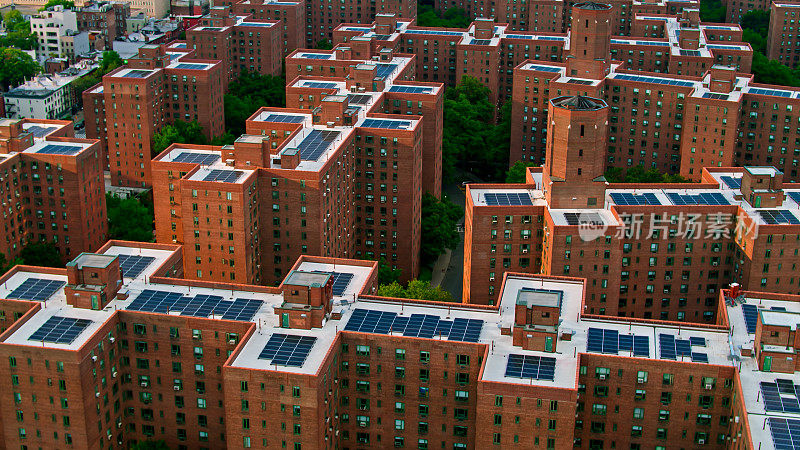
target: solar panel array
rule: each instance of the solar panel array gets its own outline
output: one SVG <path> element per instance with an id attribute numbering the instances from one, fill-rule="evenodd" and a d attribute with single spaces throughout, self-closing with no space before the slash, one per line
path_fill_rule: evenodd
<path id="1" fill-rule="evenodd" d="M 567 39 L 563 37 L 549 36 L 536 36 L 535 39 L 541 40 L 560 41 L 564 41 Z"/>
<path id="2" fill-rule="evenodd" d="M 446 31 L 430 30 L 406 30 L 403 34 L 422 35 L 434 35 L 460 37 L 466 33 Z"/>
<path id="3" fill-rule="evenodd" d="M 220 182 L 232 183 L 236 182 L 243 173 L 242 171 L 234 170 L 212 169 L 203 179 L 203 181 Z"/>
<path id="4" fill-rule="evenodd" d="M 711 49 L 715 49 L 736 50 L 745 50 L 745 48 L 741 46 L 720 45 L 712 44 L 707 44 L 707 48 Z"/>
<path id="5" fill-rule="evenodd" d="M 353 277 L 353 273 L 334 272 L 318 271 L 314 271 L 317 273 L 323 273 L 332 275 L 333 277 L 332 296 L 342 296 L 351 281 Z"/>
<path id="6" fill-rule="evenodd" d="M 347 94 L 348 103 L 351 105 L 366 105 L 372 98 L 372 96 L 367 94 Z"/>
<path id="7" fill-rule="evenodd" d="M 262 304 L 261 300 L 238 298 L 232 301 L 223 300 L 222 296 L 199 294 L 192 297 L 185 296 L 181 293 L 146 289 L 133 300 L 126 310 L 139 311 L 167 314 L 171 311 L 176 311 L 185 316 L 208 317 L 212 314 L 221 315 L 224 320 L 250 321 Z"/>
<path id="8" fill-rule="evenodd" d="M 589 224 L 601 226 L 605 223 L 602 218 L 598 213 L 594 212 L 575 213 L 573 212 L 565 212 L 564 215 L 566 221 L 568 225 L 573 226 L 584 224 Z"/>
<path id="9" fill-rule="evenodd" d="M 296 367 L 301 367 L 306 359 L 316 340 L 316 337 L 306 336 L 290 335 L 279 333 L 275 333 L 270 338 L 258 358 L 263 359 L 271 360 L 271 364 Z"/>
<path id="10" fill-rule="evenodd" d="M 800 420 L 774 417 L 768 417 L 767 419 L 772 437 L 775 450 L 794 450 L 800 448 Z"/>
<path id="11" fill-rule="evenodd" d="M 91 324 L 92 320 L 71 318 L 58 316 L 52 316 L 35 332 L 28 338 L 29 340 L 65 344 L 71 344 L 85 328 Z"/>
<path id="12" fill-rule="evenodd" d="M 193 70 L 203 70 L 207 68 L 208 66 L 207 64 L 187 63 L 180 63 L 174 68 L 178 69 Z"/>
<path id="13" fill-rule="evenodd" d="M 531 70 L 534 70 L 553 73 L 560 72 L 561 68 L 559 67 L 544 66 L 531 64 L 527 67 Z"/>
<path id="14" fill-rule="evenodd" d="M 221 159 L 221 157 L 219 154 L 209 153 L 181 152 L 173 159 L 173 163 L 174 162 L 197 163 L 203 165 L 210 165 Z"/>
<path id="15" fill-rule="evenodd" d="M 729 176 L 722 176 L 721 179 L 729 188 L 736 189 L 740 189 L 741 187 L 741 178 L 736 178 Z"/>
<path id="16" fill-rule="evenodd" d="M 509 34 L 504 36 L 506 37 L 504 38 L 515 39 L 525 39 L 530 40 L 534 39 L 534 36 L 530 35 L 529 35 Z"/>
<path id="17" fill-rule="evenodd" d="M 747 304 L 742 304 L 742 310 L 746 327 L 748 333 L 755 333 L 757 327 L 758 313 L 758 309 L 755 305 Z"/>
<path id="18" fill-rule="evenodd" d="M 797 218 L 792 212 L 787 210 L 776 209 L 774 210 L 758 210 L 759 214 L 766 224 L 800 224 L 800 222 Z"/>
<path id="19" fill-rule="evenodd" d="M 773 382 L 761 381 L 760 387 L 764 403 L 764 407 L 766 411 L 793 413 L 800 413 L 800 402 L 797 397 L 800 397 L 800 386 L 796 385 L 791 379 L 778 379 Z"/>
<path id="20" fill-rule="evenodd" d="M 32 125 L 25 128 L 25 131 L 30 132 L 35 136 L 33 137 L 40 138 L 46 136 L 50 131 L 54 129 L 54 127 L 44 127 L 36 125 Z"/>
<path id="21" fill-rule="evenodd" d="M 591 80 L 587 80 L 577 79 L 571 78 L 566 81 L 566 83 L 574 84 L 587 85 L 591 85 L 592 81 Z"/>
<path id="22" fill-rule="evenodd" d="M 484 199 L 487 205 L 492 206 L 521 206 L 532 205 L 532 201 L 530 195 L 527 193 L 484 193 Z"/>
<path id="23" fill-rule="evenodd" d="M 155 260 L 154 257 L 131 255 L 118 255 L 120 267 L 124 277 L 135 278 L 140 275 L 145 268 Z"/>
<path id="24" fill-rule="evenodd" d="M 531 355 L 509 354 L 505 375 L 507 377 L 536 379 L 539 380 L 554 380 L 554 374 L 556 359 L 551 357 L 543 357 Z"/>
<path id="25" fill-rule="evenodd" d="M 634 356 L 641 357 L 649 357 L 649 337 L 629 334 L 621 334 L 616 330 L 604 329 L 589 327 L 587 334 L 587 351 L 596 353 L 611 354 L 618 354 L 619 350 L 628 351 L 632 351 Z"/>
<path id="26" fill-rule="evenodd" d="M 721 193 L 682 194 L 671 192 L 666 194 L 674 205 L 731 205 Z"/>
<path id="27" fill-rule="evenodd" d="M 800 192 L 786 192 L 789 197 L 797 203 L 800 204 Z"/>
<path id="28" fill-rule="evenodd" d="M 46 154 L 61 155 L 73 155 L 79 152 L 83 148 L 80 146 L 71 145 L 53 144 L 47 144 L 43 146 L 43 147 L 36 151 L 36 153 Z"/>
<path id="29" fill-rule="evenodd" d="M 332 55 L 326 54 L 321 54 L 305 53 L 301 55 L 301 58 L 312 59 L 326 60 L 331 58 Z"/>
<path id="30" fill-rule="evenodd" d="M 788 98 L 792 97 L 792 92 L 786 91 L 781 91 L 772 89 L 768 89 L 756 88 L 752 87 L 746 92 L 753 94 Z"/>
<path id="31" fill-rule="evenodd" d="M 39 301 L 44 301 L 48 299 L 66 284 L 64 281 L 38 278 L 28 278 L 9 294 L 5 298 L 12 299 L 17 299 Z"/>
<path id="32" fill-rule="evenodd" d="M 638 195 L 629 193 L 611 193 L 610 196 L 613 202 L 618 205 L 662 205 L 654 193 L 647 193 Z"/>
<path id="33" fill-rule="evenodd" d="M 305 117 L 306 116 L 298 115 L 274 114 L 270 114 L 262 120 L 266 122 L 285 123 L 300 123 L 304 121 Z"/>
<path id="34" fill-rule="evenodd" d="M 389 90 L 389 92 L 405 93 L 420 94 L 428 94 L 432 92 L 434 88 L 428 87 L 409 86 L 397 85 L 393 85 Z"/>
<path id="35" fill-rule="evenodd" d="M 150 75 L 153 72 L 146 70 L 141 70 L 133 69 L 135 70 L 130 70 L 129 72 L 122 76 L 122 77 L 127 78 L 144 78 Z"/>
<path id="36" fill-rule="evenodd" d="M 692 351 L 693 346 L 705 347 L 705 339 L 700 337 L 691 337 L 688 339 L 676 339 L 675 336 L 661 333 L 659 336 L 659 351 L 660 359 L 676 360 L 680 357 L 690 357 L 693 362 L 699 362 L 708 363 L 708 357 L 706 353 Z"/>
<path id="37" fill-rule="evenodd" d="M 389 75 L 397 68 L 397 64 L 377 63 L 377 70 L 376 77 L 381 79 L 385 79 Z"/>
<path id="38" fill-rule="evenodd" d="M 484 46 L 489 45 L 491 44 L 491 40 L 487 39 L 474 39 L 469 43 L 472 45 L 480 45 Z"/>
<path id="39" fill-rule="evenodd" d="M 697 50 L 684 50 L 682 49 L 678 51 L 681 56 L 685 56 L 696 57 L 701 56 L 701 52 Z"/>
<path id="40" fill-rule="evenodd" d="M 340 132 L 333 130 L 320 130 L 314 129 L 304 138 L 299 145 L 302 160 L 306 160 L 317 161 L 321 156 L 330 146 L 333 141 L 339 136 Z"/>
<path id="41" fill-rule="evenodd" d="M 393 312 L 362 309 L 358 308 L 354 310 L 344 329 L 348 331 L 383 334 L 394 333 L 400 333 L 406 337 L 413 337 L 432 338 L 441 336 L 453 341 L 478 342 L 484 321 L 477 319 L 456 318 L 452 321 L 442 320 L 439 316 L 424 314 L 412 314 L 408 316 L 400 316 Z"/>
<path id="42" fill-rule="evenodd" d="M 411 125 L 411 121 L 394 120 L 376 119 L 366 118 L 360 126 L 367 128 L 394 129 L 408 129 Z"/>
<path id="43" fill-rule="evenodd" d="M 680 86 L 685 87 L 690 87 L 694 86 L 694 82 L 689 81 L 679 80 L 664 78 L 659 78 L 646 76 L 622 74 L 616 74 L 615 79 L 656 84 Z"/>
<path id="44" fill-rule="evenodd" d="M 709 92 L 705 93 L 704 93 L 702 97 L 705 98 L 720 100 L 726 100 L 730 99 L 728 94 L 724 94 Z"/>
<path id="45" fill-rule="evenodd" d="M 331 89 L 336 88 L 336 83 L 330 82 L 321 82 L 311 81 L 307 81 L 302 85 L 305 87 L 323 89 Z"/>
<path id="46" fill-rule="evenodd" d="M 260 23 L 252 22 L 242 22 L 238 25 L 240 26 L 257 27 L 270 27 L 274 26 L 274 23 L 268 23 L 258 22 Z"/>

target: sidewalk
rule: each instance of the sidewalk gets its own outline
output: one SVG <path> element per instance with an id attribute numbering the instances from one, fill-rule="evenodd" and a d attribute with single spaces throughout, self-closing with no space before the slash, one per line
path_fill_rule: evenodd
<path id="1" fill-rule="evenodd" d="M 447 269 L 449 265 L 452 252 L 452 249 L 446 249 L 444 253 L 440 255 L 434 265 L 432 271 L 431 282 L 431 286 L 440 286 L 445 276 Z"/>

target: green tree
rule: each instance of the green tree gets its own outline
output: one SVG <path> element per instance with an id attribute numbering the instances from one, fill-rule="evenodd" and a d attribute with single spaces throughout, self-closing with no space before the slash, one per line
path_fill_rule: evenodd
<path id="1" fill-rule="evenodd" d="M 30 25 L 29 21 L 26 21 L 20 11 L 13 9 L 7 13 L 4 20 L 6 29 L 8 32 L 21 31 L 30 31 Z"/>
<path id="2" fill-rule="evenodd" d="M 0 48 L 0 85 L 6 90 L 11 86 L 19 84 L 26 78 L 30 78 L 41 70 L 39 65 L 27 53 L 15 48 Z"/>
<path id="3" fill-rule="evenodd" d="M 160 131 L 154 134 L 152 142 L 152 156 L 158 155 L 173 143 L 192 144 L 204 145 L 208 144 L 208 140 L 203 132 L 203 128 L 197 121 L 187 122 L 181 120 L 177 120 L 172 124 L 163 126 Z"/>
<path id="4" fill-rule="evenodd" d="M 16 10 L 10 10 L 5 17 L 6 34 L 0 37 L 0 47 L 15 47 L 24 50 L 31 50 L 37 48 L 38 44 L 37 38 L 31 31 L 29 21 L 25 20 L 20 12 Z"/>
<path id="5" fill-rule="evenodd" d="M 0 274 L 4 274 L 14 266 L 19 264 L 23 264 L 22 259 L 18 257 L 11 261 L 7 261 L 6 255 L 0 252 Z"/>
<path id="6" fill-rule="evenodd" d="M 726 9 L 720 0 L 700 0 L 700 15 L 701 21 L 706 22 L 725 23 L 726 19 Z"/>
<path id="7" fill-rule="evenodd" d="M 169 450 L 169 448 L 164 440 L 144 440 L 146 441 L 141 441 L 132 446 L 130 450 Z"/>
<path id="8" fill-rule="evenodd" d="M 610 183 L 687 183 L 691 181 L 679 175 L 664 174 L 653 168 L 647 169 L 642 165 L 638 165 L 625 171 L 621 168 L 617 167 L 608 168 L 605 174 L 606 180 Z"/>
<path id="9" fill-rule="evenodd" d="M 511 166 L 507 172 L 505 180 L 506 183 L 526 183 L 526 178 L 527 168 L 536 166 L 536 164 L 522 161 L 517 161 Z"/>
<path id="10" fill-rule="evenodd" d="M 410 280 L 405 288 L 401 284 L 396 281 L 388 284 L 383 284 L 379 286 L 377 293 L 378 296 L 397 298 L 417 299 L 424 300 L 446 302 L 454 302 L 451 294 L 437 286 L 431 286 L 430 281 L 414 280 Z"/>
<path id="11" fill-rule="evenodd" d="M 421 240 L 424 244 L 421 249 L 421 260 L 423 264 L 429 264 L 433 262 L 448 248 L 453 249 L 460 243 L 460 236 L 455 227 L 463 214 L 462 209 L 443 196 L 441 201 L 432 195 L 425 193 L 422 198 L 421 219 Z"/>
<path id="12" fill-rule="evenodd" d="M 389 284 L 397 281 L 400 277 L 402 273 L 402 269 L 394 269 L 388 264 L 384 258 L 381 258 L 379 262 L 378 271 L 378 283 L 381 285 L 385 284 Z"/>
<path id="13" fill-rule="evenodd" d="M 30 265 L 48 267 L 63 267 L 63 265 L 60 253 L 54 244 L 50 242 L 31 242 L 23 247 L 20 252 L 20 258 L 26 265 Z"/>
<path id="14" fill-rule="evenodd" d="M 154 217 L 152 206 L 144 204 L 144 200 L 140 201 L 139 199 L 132 197 L 123 199 L 117 196 L 110 194 L 106 194 L 106 202 L 109 225 L 109 238 L 114 239 L 145 242 L 152 242 L 154 235 Z"/>
<path id="15" fill-rule="evenodd" d="M 767 10 L 752 10 L 742 15 L 740 22 L 743 32 L 743 40 L 751 44 L 754 52 L 766 53 L 766 37 L 769 31 L 769 20 L 770 12 Z"/>
<path id="16" fill-rule="evenodd" d="M 111 50 L 107 50 L 103 52 L 100 62 L 100 70 L 101 76 L 104 75 L 121 66 L 125 63 L 120 56 L 116 51 Z"/>
<path id="17" fill-rule="evenodd" d="M 330 50 L 334 47 L 330 40 L 326 39 L 324 39 L 317 42 L 314 48 L 320 50 Z"/>
<path id="18" fill-rule="evenodd" d="M 466 28 L 470 25 L 471 21 L 465 10 L 461 8 L 449 8 L 442 14 L 434 10 L 431 5 L 425 5 L 419 4 L 417 11 L 417 25 L 426 27 Z"/>
<path id="19" fill-rule="evenodd" d="M 74 2 L 67 0 L 49 0 L 46 4 L 37 11 L 42 11 L 46 10 L 51 7 L 55 6 L 60 5 L 64 7 L 64 9 L 74 9 Z"/>
<path id="20" fill-rule="evenodd" d="M 245 120 L 260 108 L 265 106 L 276 107 L 285 107 L 285 78 L 268 75 L 262 75 L 246 71 L 241 73 L 237 81 L 233 82 L 229 85 L 228 92 L 224 97 L 225 119 L 225 129 L 235 137 L 245 132 Z"/>

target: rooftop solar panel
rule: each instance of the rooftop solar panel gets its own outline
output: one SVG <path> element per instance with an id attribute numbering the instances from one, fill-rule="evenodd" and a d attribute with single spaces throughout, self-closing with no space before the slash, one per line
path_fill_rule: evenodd
<path id="1" fill-rule="evenodd" d="M 678 51 L 681 56 L 684 56 L 697 57 L 701 56 L 701 52 L 697 50 L 686 50 L 682 49 Z"/>
<path id="2" fill-rule="evenodd" d="M 685 87 L 690 87 L 694 86 L 694 82 L 690 81 L 672 79 L 668 78 L 661 78 L 645 76 L 624 74 L 616 74 L 615 79 L 648 83 L 665 85 L 669 85 Z"/>
<path id="3" fill-rule="evenodd" d="M 408 316 L 401 316 L 393 312 L 372 310 L 358 308 L 354 310 L 344 329 L 348 331 L 383 334 L 394 333 L 400 333 L 406 337 L 417 337 L 430 338 L 446 336 L 448 340 L 468 342 L 478 342 L 484 322 L 483 320 L 457 318 L 452 321 L 442 320 L 439 316 L 422 314 L 412 314 Z"/>
<path id="4" fill-rule="evenodd" d="M 745 323 L 747 330 L 747 332 L 752 334 L 755 333 L 757 327 L 758 313 L 758 309 L 755 305 L 747 304 L 742 304 L 742 311 L 744 318 Z"/>
<path id="5" fill-rule="evenodd" d="M 491 40 L 487 39 L 474 39 L 469 43 L 472 45 L 479 45 L 484 46 L 489 45 L 491 44 Z"/>
<path id="6" fill-rule="evenodd" d="M 366 118 L 360 126 L 366 128 L 396 129 L 408 129 L 411 125 L 410 121 L 395 120 L 383 119 L 376 119 Z"/>
<path id="7" fill-rule="evenodd" d="M 529 206 L 533 204 L 529 193 L 505 193 L 499 192 L 497 193 L 484 193 L 484 199 L 487 205 L 492 206 Z"/>
<path id="8" fill-rule="evenodd" d="M 177 162 L 194 163 L 204 165 L 210 165 L 216 162 L 221 159 L 221 155 L 212 153 L 188 152 L 180 152 L 173 160 L 173 162 Z"/>
<path id="9" fill-rule="evenodd" d="M 421 35 L 433 35 L 442 36 L 461 37 L 466 33 L 458 32 L 445 31 L 431 30 L 420 30 L 414 29 L 416 30 L 408 30 L 404 31 L 404 34 Z"/>
<path id="10" fill-rule="evenodd" d="M 589 327 L 587 334 L 587 352 L 611 354 L 617 355 L 620 350 L 625 351 L 632 352 L 633 356 L 642 357 L 649 357 L 649 337 L 645 336 L 630 334 L 621 334 L 616 330 L 604 329 Z"/>
<path id="11" fill-rule="evenodd" d="M 771 412 L 800 413 L 800 402 L 797 397 L 800 397 L 800 386 L 796 385 L 792 380 L 786 379 L 776 379 L 775 382 L 769 382 L 761 381 L 760 388 L 764 403 L 765 410 Z"/>
<path id="12" fill-rule="evenodd" d="M 796 419 L 775 417 L 767 417 L 766 421 L 768 423 L 775 450 L 795 450 L 800 448 L 800 419 Z M 795 7 L 800 7 L 800 5 L 796 5 Z"/>
<path id="13" fill-rule="evenodd" d="M 377 70 L 376 77 L 380 79 L 385 79 L 389 75 L 397 68 L 397 64 L 377 63 Z"/>
<path id="14" fill-rule="evenodd" d="M 692 362 L 697 362 L 708 363 L 708 358 L 706 353 L 694 352 L 692 347 L 705 347 L 705 338 L 699 337 L 691 337 L 688 339 L 679 339 L 672 335 L 660 333 L 659 336 L 659 355 L 660 359 L 677 360 L 688 356 Z"/>
<path id="15" fill-rule="evenodd" d="M 736 178 L 729 176 L 722 176 L 721 179 L 729 188 L 734 189 L 740 189 L 741 187 L 741 178 Z"/>
<path id="16" fill-rule="evenodd" d="M 314 129 L 300 142 L 299 147 L 302 160 L 317 161 L 321 156 L 331 145 L 340 134 L 340 132 L 335 130 L 320 130 Z"/>
<path id="17" fill-rule="evenodd" d="M 25 127 L 25 131 L 30 132 L 34 135 L 35 138 L 40 138 L 45 136 L 55 128 L 53 127 L 44 127 L 36 125 L 33 125 Z"/>
<path id="18" fill-rule="evenodd" d="M 123 276 L 127 278 L 135 278 L 139 276 L 146 267 L 156 260 L 154 257 L 131 255 L 118 255 L 119 259 L 120 268 L 123 272 Z"/>
<path id="19" fill-rule="evenodd" d="M 747 92 L 751 94 L 779 97 L 789 98 L 792 96 L 792 92 L 788 91 L 781 91 L 773 89 L 767 89 L 751 87 Z"/>
<path id="20" fill-rule="evenodd" d="M 372 96 L 367 94 L 348 94 L 347 96 L 349 104 L 354 105 L 366 105 L 372 98 Z"/>
<path id="21" fill-rule="evenodd" d="M 52 144 L 47 144 L 43 146 L 43 147 L 36 151 L 36 153 L 44 154 L 63 155 L 73 155 L 79 152 L 83 147 L 74 145 Z"/>
<path id="22" fill-rule="evenodd" d="M 321 89 L 331 89 L 336 88 L 336 83 L 330 82 L 317 82 L 307 81 L 303 83 L 304 88 L 305 87 Z"/>
<path id="23" fill-rule="evenodd" d="M 146 289 L 136 297 L 126 309 L 133 311 L 140 311 L 167 314 L 172 311 L 184 315 L 198 317 L 208 317 L 212 315 L 221 315 L 224 320 L 250 321 L 263 304 L 261 300 L 238 298 L 232 301 L 225 300 L 220 296 L 203 294 L 192 297 L 185 296 L 180 293 L 174 292 Z"/>
<path id="24" fill-rule="evenodd" d="M 745 47 L 741 46 L 721 45 L 711 44 L 707 44 L 707 48 L 712 49 L 736 50 L 745 50 Z"/>
<path id="25" fill-rule="evenodd" d="M 635 194 L 629 193 L 620 193 L 617 192 L 609 194 L 613 202 L 618 205 L 662 205 L 654 193 Z"/>
<path id="26" fill-rule="evenodd" d="M 175 66 L 176 69 L 191 70 L 203 70 L 210 66 L 208 64 L 186 63 L 180 63 Z"/>
<path id="27" fill-rule="evenodd" d="M 587 80 L 571 78 L 566 81 L 566 83 L 572 84 L 589 85 L 593 84 L 591 80 Z"/>
<path id="28" fill-rule="evenodd" d="M 774 210 L 758 210 L 759 214 L 766 224 L 772 225 L 773 224 L 800 224 L 800 220 L 789 210 L 776 209 Z"/>
<path id="29" fill-rule="evenodd" d="M 509 354 L 505 375 L 506 377 L 525 378 L 540 380 L 554 380 L 554 375 L 556 359 L 551 357 L 543 357 L 531 355 Z"/>
<path id="30" fill-rule="evenodd" d="M 16 299 L 38 301 L 46 301 L 67 283 L 63 281 L 39 278 L 28 278 L 9 294 L 5 297 L 9 299 Z"/>
<path id="31" fill-rule="evenodd" d="M 335 272 L 315 271 L 317 273 L 323 273 L 333 275 L 333 279 L 332 296 L 342 296 L 347 287 L 350 283 L 353 277 L 352 273 Z"/>
<path id="32" fill-rule="evenodd" d="M 789 197 L 797 203 L 800 204 L 800 192 L 786 192 Z"/>
<path id="33" fill-rule="evenodd" d="M 534 36 L 530 35 L 510 34 L 506 35 L 505 34 L 505 38 L 514 39 L 523 39 L 530 40 L 534 39 Z"/>
<path id="34" fill-rule="evenodd" d="M 329 59 L 333 56 L 329 54 L 321 54 L 305 53 L 300 55 L 301 58 L 310 59 L 316 59 L 325 60 Z"/>
<path id="35" fill-rule="evenodd" d="M 669 192 L 667 195 L 674 205 L 730 205 L 727 199 L 721 194 L 717 193 L 684 194 Z"/>
<path id="36" fill-rule="evenodd" d="M 430 94 L 433 90 L 433 88 L 429 87 L 408 86 L 398 85 L 394 85 L 387 91 L 392 92 L 402 93 L 423 94 Z"/>
<path id="37" fill-rule="evenodd" d="M 563 37 L 551 36 L 536 36 L 535 39 L 541 40 L 560 41 L 564 41 L 567 39 Z"/>
<path id="38" fill-rule="evenodd" d="M 243 22 L 239 24 L 240 26 L 257 27 L 270 27 L 274 26 L 274 23 L 270 23 L 252 22 Z"/>
<path id="39" fill-rule="evenodd" d="M 726 100 L 730 99 L 728 94 L 724 94 L 709 92 L 707 92 L 702 95 L 702 98 L 705 98 L 719 100 Z"/>
<path id="40" fill-rule="evenodd" d="M 316 340 L 316 337 L 306 336 L 290 335 L 279 333 L 274 333 L 269 340 L 260 354 L 258 359 L 266 359 L 271 361 L 271 364 L 296 367 L 301 367 L 306 359 Z"/>
<path id="41" fill-rule="evenodd" d="M 29 337 L 29 340 L 65 344 L 71 344 L 84 329 L 93 322 L 91 320 L 54 316 L 46 321 L 40 328 Z"/>
<path id="42" fill-rule="evenodd" d="M 562 68 L 561 67 L 557 67 L 545 66 L 532 64 L 527 67 L 531 70 L 534 70 L 553 73 L 560 72 Z"/>
<path id="43" fill-rule="evenodd" d="M 262 120 L 266 122 L 287 123 L 300 123 L 305 120 L 305 116 L 299 115 L 275 114 L 270 114 Z"/>
<path id="44" fill-rule="evenodd" d="M 133 69 L 135 70 L 131 70 L 121 77 L 128 78 L 144 78 L 148 76 L 153 72 L 148 70 L 143 70 Z"/>
<path id="45" fill-rule="evenodd" d="M 594 212 L 587 212 L 579 213 L 569 212 L 565 212 L 564 215 L 566 221 L 568 225 L 573 226 L 584 224 L 590 224 L 594 225 L 601 226 L 605 223 L 602 218 L 598 213 Z"/>
<path id="46" fill-rule="evenodd" d="M 243 173 L 244 172 L 236 170 L 232 170 L 212 169 L 203 179 L 203 181 L 232 183 L 236 182 Z"/>

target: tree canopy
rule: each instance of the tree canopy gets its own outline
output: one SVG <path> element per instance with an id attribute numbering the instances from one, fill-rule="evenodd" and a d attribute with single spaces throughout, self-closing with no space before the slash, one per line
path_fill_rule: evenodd
<path id="1" fill-rule="evenodd" d="M 50 242 L 31 242 L 23 247 L 20 252 L 20 258 L 25 264 L 29 265 L 49 267 L 63 267 L 63 264 L 60 253 L 54 244 Z"/>
<path id="2" fill-rule="evenodd" d="M 6 47 L 0 49 L 0 84 L 4 90 L 19 84 L 25 80 L 25 78 L 30 78 L 41 70 L 40 66 L 35 62 L 31 56 L 19 49 Z"/>
<path id="3" fill-rule="evenodd" d="M 673 175 L 661 173 L 656 169 L 647 169 L 642 165 L 638 165 L 627 170 L 617 167 L 608 168 L 605 174 L 606 180 L 611 183 L 687 183 L 691 182 L 680 175 Z"/>
<path id="4" fill-rule="evenodd" d="M 21 13 L 17 10 L 11 10 L 6 15 L 4 21 L 7 34 L 0 37 L 0 47 L 15 47 L 24 50 L 31 50 L 36 49 L 38 45 L 38 41 L 35 35 L 31 31 L 30 26 L 30 22 L 25 20 Z"/>
<path id="5" fill-rule="evenodd" d="M 330 50 L 334 47 L 331 41 L 327 39 L 323 39 L 319 41 L 315 44 L 315 49 L 322 50 Z"/>
<path id="6" fill-rule="evenodd" d="M 169 450 L 169 448 L 164 440 L 144 440 L 137 443 L 131 447 L 131 450 Z"/>
<path id="7" fill-rule="evenodd" d="M 494 121 L 495 105 L 489 101 L 490 90 L 473 77 L 465 76 L 458 85 L 447 89 L 445 93 L 443 135 L 443 175 L 445 179 L 451 179 L 455 167 L 471 172 L 487 181 L 498 181 L 504 178 L 508 165 L 511 109 L 510 102 L 506 103 L 499 113 L 500 121 L 496 125 Z"/>
<path id="8" fill-rule="evenodd" d="M 285 107 L 285 81 L 283 77 L 279 77 L 248 72 L 242 72 L 237 81 L 230 83 L 227 93 L 224 97 L 225 119 L 225 129 L 235 137 L 245 132 L 245 120 L 263 106 Z"/>
<path id="9" fill-rule="evenodd" d="M 49 0 L 46 4 L 37 11 L 42 11 L 46 10 L 51 7 L 60 5 L 64 7 L 64 9 L 74 9 L 74 2 L 69 0 Z"/>
<path id="10" fill-rule="evenodd" d="M 0 274 L 4 274 L 14 266 L 19 264 L 23 264 L 22 259 L 18 257 L 11 261 L 8 261 L 6 255 L 0 252 Z"/>
<path id="11" fill-rule="evenodd" d="M 410 280 L 405 288 L 397 281 L 379 286 L 377 293 L 378 296 L 436 301 L 449 302 L 454 301 L 451 294 L 437 286 L 431 286 L 430 281 L 414 280 Z"/>
<path id="12" fill-rule="evenodd" d="M 709 22 L 724 23 L 726 20 L 726 7 L 722 4 L 721 0 L 700 0 L 700 17 L 702 22 Z"/>
<path id="13" fill-rule="evenodd" d="M 441 201 L 432 195 L 425 193 L 422 198 L 421 219 L 421 241 L 425 244 L 421 245 L 421 260 L 423 264 L 429 264 L 433 262 L 448 248 L 455 248 L 459 243 L 461 238 L 455 226 L 463 214 L 462 209 L 443 196 Z"/>
<path id="14" fill-rule="evenodd" d="M 517 161 L 511 166 L 507 172 L 505 180 L 506 183 L 526 183 L 526 178 L 527 168 L 530 167 L 536 166 L 536 164 L 522 161 Z"/>
<path id="15" fill-rule="evenodd" d="M 152 142 L 152 156 L 158 155 L 172 144 L 175 143 L 205 145 L 209 143 L 207 138 L 203 132 L 203 127 L 196 121 L 186 122 L 181 120 L 177 120 L 172 124 L 164 125 L 161 130 L 154 134 Z"/>
<path id="16" fill-rule="evenodd" d="M 430 5 L 419 4 L 417 11 L 417 25 L 425 27 L 467 28 L 470 25 L 471 21 L 465 10 L 461 8 L 448 8 L 445 12 L 441 14 Z"/>
<path id="17" fill-rule="evenodd" d="M 106 203 L 109 226 L 109 238 L 116 239 L 134 241 L 147 242 L 153 241 L 154 235 L 154 215 L 152 203 L 145 199 L 139 199 L 134 197 L 130 197 L 123 199 L 117 196 L 110 194 L 106 194 Z"/>
<path id="18" fill-rule="evenodd" d="M 752 10 L 744 14 L 741 19 L 741 24 L 743 31 L 743 40 L 749 43 L 753 49 L 752 72 L 755 82 L 760 83 L 779 85 L 800 87 L 800 70 L 792 68 L 782 64 L 776 60 L 770 60 L 765 56 L 766 48 L 766 38 L 769 26 L 769 11 Z"/>

